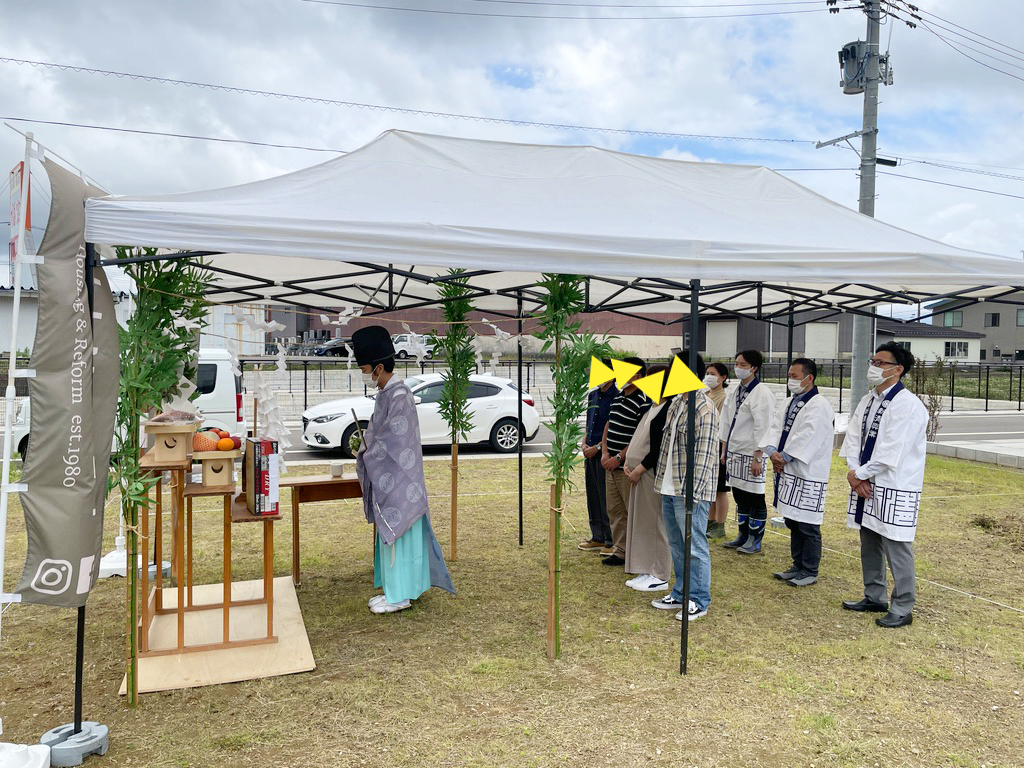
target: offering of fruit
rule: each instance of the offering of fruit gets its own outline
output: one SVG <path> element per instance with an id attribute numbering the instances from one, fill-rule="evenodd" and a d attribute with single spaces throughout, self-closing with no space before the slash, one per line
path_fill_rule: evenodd
<path id="1" fill-rule="evenodd" d="M 196 452 L 217 450 L 217 440 L 210 437 L 211 433 L 207 431 L 194 434 L 192 441 L 192 449 Z"/>
<path id="2" fill-rule="evenodd" d="M 229 439 L 231 439 L 233 443 L 234 449 L 241 449 L 241 437 L 233 436 Z"/>
<path id="3" fill-rule="evenodd" d="M 220 451 L 231 451 L 235 449 L 235 445 L 234 441 L 229 437 L 222 437 L 216 444 L 216 449 Z"/>

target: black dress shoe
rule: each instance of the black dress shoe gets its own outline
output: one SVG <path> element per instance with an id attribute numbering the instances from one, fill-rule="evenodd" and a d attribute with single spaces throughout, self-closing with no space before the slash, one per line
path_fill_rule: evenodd
<path id="1" fill-rule="evenodd" d="M 602 564 L 609 566 L 622 566 L 625 562 L 624 558 L 618 555 L 612 555 L 607 557 L 602 560 Z"/>
<path id="2" fill-rule="evenodd" d="M 858 601 L 843 600 L 842 607 L 847 610 L 859 612 L 875 612 L 884 613 L 888 611 L 888 604 L 875 602 L 865 598 Z"/>
<path id="3" fill-rule="evenodd" d="M 913 619 L 911 614 L 900 616 L 888 611 L 884 616 L 876 619 L 876 624 L 881 627 L 886 628 L 897 628 L 910 625 Z"/>

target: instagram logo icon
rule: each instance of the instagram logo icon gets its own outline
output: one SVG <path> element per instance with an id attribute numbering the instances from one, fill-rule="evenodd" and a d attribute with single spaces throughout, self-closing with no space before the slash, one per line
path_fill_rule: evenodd
<path id="1" fill-rule="evenodd" d="M 36 573 L 31 582 L 31 588 L 40 593 L 58 595 L 68 590 L 71 585 L 72 564 L 66 560 L 44 559 L 40 563 Z"/>

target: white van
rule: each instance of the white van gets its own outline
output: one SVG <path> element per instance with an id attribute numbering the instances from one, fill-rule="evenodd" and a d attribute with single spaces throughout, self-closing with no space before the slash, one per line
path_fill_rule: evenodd
<path id="1" fill-rule="evenodd" d="M 203 416 L 203 426 L 227 430 L 232 435 L 245 436 L 247 427 L 244 419 L 242 390 L 240 377 L 235 377 L 232 372 L 229 353 L 224 349 L 204 348 L 199 350 L 196 379 L 197 395 L 193 402 Z M 28 398 L 24 398 L 15 407 L 15 416 L 13 424 L 12 444 L 24 459 L 28 451 L 30 439 L 30 407 Z"/>

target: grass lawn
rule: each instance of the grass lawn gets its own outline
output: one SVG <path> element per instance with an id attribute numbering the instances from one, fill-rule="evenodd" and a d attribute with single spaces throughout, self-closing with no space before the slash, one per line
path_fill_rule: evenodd
<path id="1" fill-rule="evenodd" d="M 356 502 L 304 506 L 301 607 L 318 668 L 312 673 L 142 696 L 140 709 L 128 711 L 117 692 L 124 670 L 124 583 L 119 578 L 99 582 L 89 601 L 85 673 L 86 717 L 111 726 L 111 752 L 85 764 L 96 766 L 682 766 L 1024 766 L 1024 474 L 986 465 L 930 457 L 917 544 L 918 600 L 913 626 L 895 631 L 876 628 L 872 616 L 841 611 L 840 600 L 862 595 L 857 534 L 844 528 L 845 482 L 837 461 L 824 535 L 826 549 L 819 584 L 798 590 L 770 578 L 789 563 L 786 529 L 767 534 L 764 555 L 745 558 L 714 545 L 711 611 L 690 627 L 690 675 L 678 675 L 680 622 L 648 605 L 653 596 L 625 588 L 623 572 L 574 547 L 589 534 L 582 488 L 567 501 L 562 560 L 563 657 L 553 663 L 545 657 L 548 495 L 542 461 L 526 461 L 525 546 L 518 547 L 515 462 L 488 459 L 462 462 L 458 562 L 450 565 L 458 596 L 433 590 L 411 610 L 388 616 L 371 615 L 365 604 L 372 592 L 372 536 Z M 15 605 L 4 616 L 0 666 L 0 705 L 5 741 L 34 742 L 45 730 L 72 720 L 75 611 Z M 195 537 L 198 582 L 219 582 L 221 546 L 218 511 L 199 504 Z M 435 529 L 446 554 L 449 548 L 447 462 L 427 462 Z M 256 526 L 235 527 L 235 579 L 255 579 L 260 571 Z M 11 507 L 6 585 L 10 589 L 21 568 L 26 536 L 16 496 Z M 278 525 L 277 574 L 290 569 L 289 522 Z M 105 552 L 111 548 L 117 519 L 108 517 Z"/>

